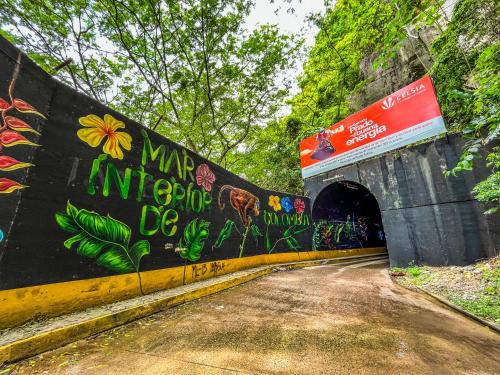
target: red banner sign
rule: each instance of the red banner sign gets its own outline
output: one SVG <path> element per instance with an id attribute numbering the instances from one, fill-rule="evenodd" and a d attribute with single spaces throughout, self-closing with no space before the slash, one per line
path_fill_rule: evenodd
<path id="1" fill-rule="evenodd" d="M 317 134 L 301 141 L 300 146 L 300 153 L 303 179 L 305 178 L 360 161 L 442 133 L 446 131 L 431 79 L 428 75 L 421 79 L 380 100 L 372 105 L 321 131 Z"/>

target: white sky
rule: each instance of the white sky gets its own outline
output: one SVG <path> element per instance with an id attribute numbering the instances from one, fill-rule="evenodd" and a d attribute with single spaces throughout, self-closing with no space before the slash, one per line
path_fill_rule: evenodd
<path id="1" fill-rule="evenodd" d="M 290 4 L 283 0 L 275 0 L 273 4 L 268 0 L 256 0 L 256 5 L 246 22 L 246 26 L 250 29 L 254 28 L 260 24 L 277 24 L 283 33 L 293 34 L 305 32 L 306 44 L 309 46 L 313 44 L 315 35 L 318 31 L 317 28 L 310 28 L 306 19 L 307 15 L 311 13 L 324 12 L 324 0 L 292 0 L 292 3 Z M 287 11 L 291 6 L 296 10 L 293 14 Z"/>
<path id="2" fill-rule="evenodd" d="M 256 0 L 256 5 L 247 19 L 245 26 L 250 30 L 255 29 L 258 25 L 269 24 L 277 24 L 283 34 L 300 34 L 304 36 L 305 40 L 305 47 L 311 47 L 314 43 L 314 39 L 318 29 L 310 25 L 306 19 L 309 13 L 325 12 L 324 0 L 293 0 L 290 4 L 284 0 L 274 0 L 274 4 L 269 0 Z M 305 61 L 297 61 L 295 70 L 292 74 L 296 76 L 300 74 L 302 70 L 302 66 Z M 286 12 L 291 6 L 295 9 L 294 13 Z M 292 91 L 296 90 L 295 83 Z"/>

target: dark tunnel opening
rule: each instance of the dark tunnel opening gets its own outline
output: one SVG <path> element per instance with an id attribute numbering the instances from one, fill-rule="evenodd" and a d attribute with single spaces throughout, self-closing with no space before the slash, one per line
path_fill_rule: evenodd
<path id="1" fill-rule="evenodd" d="M 380 210 L 376 199 L 370 191 L 360 184 L 350 181 L 341 181 L 333 183 L 321 191 L 314 202 L 312 214 L 314 224 L 313 241 L 313 249 L 318 250 L 347 249 L 367 247 L 385 247 L 386 243 Z"/>

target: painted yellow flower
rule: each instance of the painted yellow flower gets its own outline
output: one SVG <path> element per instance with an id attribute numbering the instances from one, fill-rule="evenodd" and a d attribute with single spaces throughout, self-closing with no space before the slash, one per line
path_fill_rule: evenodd
<path id="1" fill-rule="evenodd" d="M 86 128 L 78 130 L 77 134 L 80 139 L 88 144 L 92 147 L 98 147 L 104 138 L 108 137 L 103 147 L 103 151 L 113 157 L 122 160 L 124 155 L 121 147 L 130 152 L 132 138 L 128 133 L 122 132 L 118 132 L 116 129 L 125 128 L 124 122 L 118 120 L 108 114 L 104 115 L 104 120 L 98 116 L 90 113 L 89 115 L 79 118 L 79 123 Z"/>
<path id="2" fill-rule="evenodd" d="M 269 198 L 268 205 L 272 207 L 276 212 L 281 210 L 282 208 L 281 204 L 280 203 L 280 197 L 278 196 L 271 195 Z"/>

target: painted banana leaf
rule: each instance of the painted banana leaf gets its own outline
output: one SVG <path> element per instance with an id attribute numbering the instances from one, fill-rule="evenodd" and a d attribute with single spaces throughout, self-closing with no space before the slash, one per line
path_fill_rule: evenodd
<path id="1" fill-rule="evenodd" d="M 224 226 L 220 232 L 218 237 L 213 247 L 216 248 L 220 248 L 220 247 L 225 240 L 230 237 L 231 234 L 235 224 L 233 220 L 227 219 Z"/>
<path id="2" fill-rule="evenodd" d="M 300 243 L 299 242 L 295 237 L 295 235 L 297 235 L 307 230 L 308 229 L 307 227 L 303 228 L 302 228 L 298 226 L 292 226 L 288 228 L 287 228 L 283 234 L 283 238 L 285 239 L 287 244 L 291 250 L 296 251 L 298 251 L 301 247 Z"/>
<path id="3" fill-rule="evenodd" d="M 131 236 L 131 229 L 125 224 L 108 216 L 102 216 L 98 213 L 82 209 L 78 209 L 68 201 L 66 209 L 66 213 L 55 213 L 55 219 L 59 226 L 66 232 L 74 235 L 65 241 L 64 245 L 67 249 L 71 249 L 77 243 L 76 251 L 79 255 L 91 258 L 96 258 L 96 263 L 115 272 L 120 273 L 138 272 L 141 258 L 150 253 L 150 245 L 148 241 L 144 240 L 138 241 L 129 248 L 129 244 Z"/>
<path id="4" fill-rule="evenodd" d="M 186 225 L 184 230 L 183 237 L 180 239 L 179 246 L 181 250 L 179 254 L 184 259 L 194 262 L 200 259 L 201 255 L 205 242 L 208 237 L 209 233 L 209 222 L 202 220 L 194 219 Z"/>

